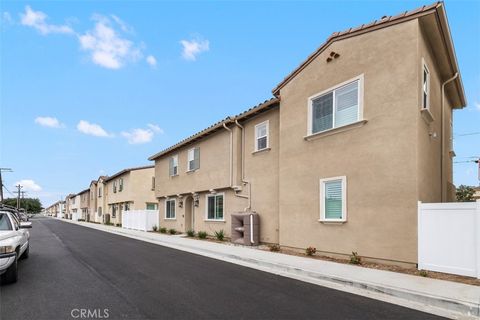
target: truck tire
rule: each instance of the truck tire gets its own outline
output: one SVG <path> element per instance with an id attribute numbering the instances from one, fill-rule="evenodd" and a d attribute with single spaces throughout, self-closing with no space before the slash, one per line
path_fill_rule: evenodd
<path id="1" fill-rule="evenodd" d="M 7 270 L 3 275 L 2 273 L 0 280 L 1 284 L 8 284 L 17 282 L 18 278 L 17 257 L 16 255 L 15 260 L 13 263 Z"/>
<path id="2" fill-rule="evenodd" d="M 26 249 L 23 254 L 22 253 L 21 259 L 28 259 L 29 255 L 29 243 Z"/>

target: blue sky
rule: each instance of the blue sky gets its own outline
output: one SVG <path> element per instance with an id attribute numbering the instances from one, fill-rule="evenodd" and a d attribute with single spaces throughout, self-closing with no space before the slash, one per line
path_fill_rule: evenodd
<path id="1" fill-rule="evenodd" d="M 71 192 L 78 192 L 88 187 L 90 181 L 102 174 L 112 174 L 126 167 L 148 164 L 149 156 L 229 115 L 236 114 L 271 97 L 271 90 L 332 33 L 430 3 L 418 1 L 316 2 L 238 2 L 76 1 L 68 2 L 46 1 L 2 1 L 0 39 L 0 167 L 11 167 L 15 172 L 3 174 L 4 183 L 12 193 L 16 183 L 22 179 L 29 196 L 38 196 L 46 205 Z M 457 156 L 454 171 L 454 184 L 478 185 L 477 167 L 468 157 L 480 156 L 480 135 L 464 135 L 480 131 L 480 3 L 476 1 L 446 1 L 447 13 L 469 105 L 454 115 L 455 149 Z"/>

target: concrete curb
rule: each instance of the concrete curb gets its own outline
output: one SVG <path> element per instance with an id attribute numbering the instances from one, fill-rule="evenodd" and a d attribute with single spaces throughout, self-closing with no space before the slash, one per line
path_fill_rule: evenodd
<path id="1" fill-rule="evenodd" d="M 58 220 L 86 227 L 143 241 L 199 255 L 240 265 L 283 276 L 356 294 L 387 302 L 454 319 L 480 319 L 480 301 L 475 302 L 453 299 L 423 292 L 419 292 L 396 287 L 361 281 L 355 279 L 341 278 L 337 276 L 314 272 L 295 267 L 290 265 L 245 257 L 235 254 L 227 254 L 207 249 L 181 244 L 168 242 L 161 239 L 153 239 L 147 235 L 152 235 L 147 232 L 145 237 L 129 233 L 115 227 L 87 223 L 61 219 Z"/>

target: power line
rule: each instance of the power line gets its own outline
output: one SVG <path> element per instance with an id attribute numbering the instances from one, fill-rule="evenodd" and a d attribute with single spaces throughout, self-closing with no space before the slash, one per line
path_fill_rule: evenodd
<path id="1" fill-rule="evenodd" d="M 454 137 L 457 136 L 455 137 L 467 136 L 476 135 L 480 134 L 480 132 L 473 132 L 469 133 L 466 133 L 454 135 Z"/>

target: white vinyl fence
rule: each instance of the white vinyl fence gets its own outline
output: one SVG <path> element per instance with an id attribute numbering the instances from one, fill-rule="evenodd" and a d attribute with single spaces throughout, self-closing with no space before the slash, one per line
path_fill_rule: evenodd
<path id="1" fill-rule="evenodd" d="M 154 226 L 159 226 L 159 210 L 130 210 L 122 212 L 122 228 L 138 230 L 145 231 L 152 231 Z"/>
<path id="2" fill-rule="evenodd" d="M 77 220 L 82 219 L 82 213 L 77 211 L 78 212 L 73 212 L 72 210 L 72 220 L 75 221 L 79 221 Z"/>
<path id="3" fill-rule="evenodd" d="M 421 269 L 468 276 L 480 278 L 480 201 L 475 202 L 439 203 L 418 203 L 418 268 Z"/>

